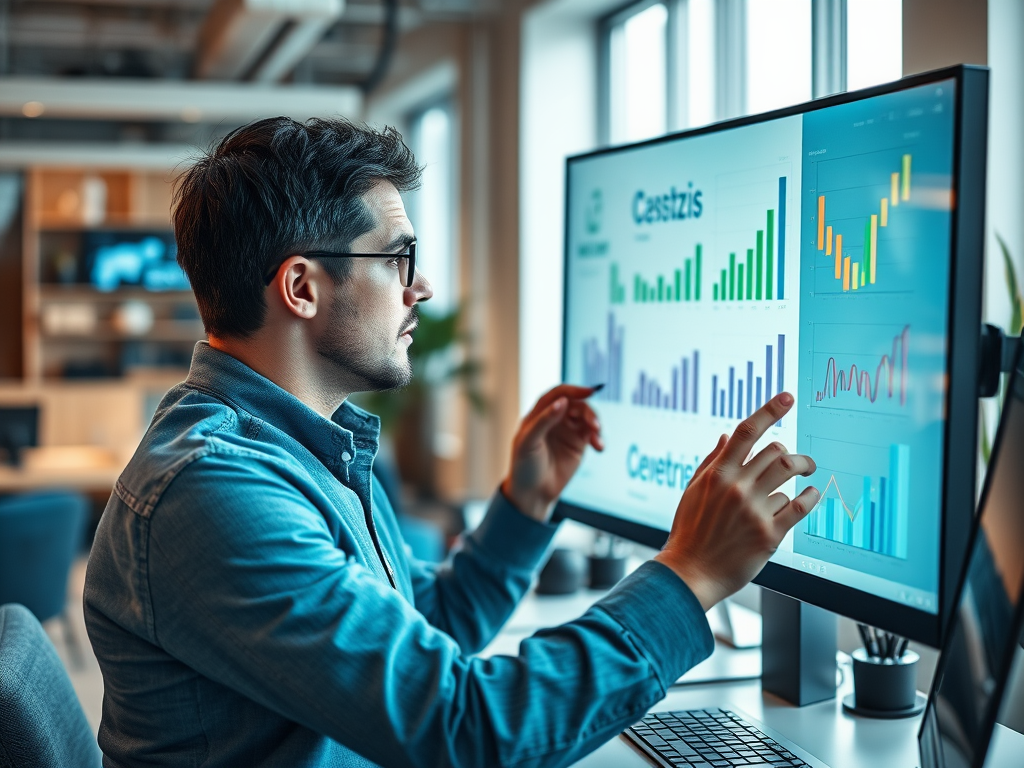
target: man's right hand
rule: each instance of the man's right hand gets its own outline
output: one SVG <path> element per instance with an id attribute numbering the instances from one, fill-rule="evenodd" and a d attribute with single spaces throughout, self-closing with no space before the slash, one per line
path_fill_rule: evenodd
<path id="1" fill-rule="evenodd" d="M 771 443 L 747 462 L 755 444 L 765 432 L 792 408 L 795 399 L 788 393 L 781 393 L 738 425 L 730 439 L 723 435 L 718 444 L 699 466 L 681 498 L 666 545 L 654 559 L 674 570 L 687 584 L 706 610 L 741 588 L 757 575 L 791 528 L 807 515 L 819 499 L 818 491 L 810 486 L 792 500 L 776 489 L 796 475 L 810 476 L 817 469 L 811 457 L 789 453 L 781 443 Z"/>

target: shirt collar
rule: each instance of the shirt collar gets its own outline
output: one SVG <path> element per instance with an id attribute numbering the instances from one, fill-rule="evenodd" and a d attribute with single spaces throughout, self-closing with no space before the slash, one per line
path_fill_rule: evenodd
<path id="1" fill-rule="evenodd" d="M 362 452 L 369 453 L 359 458 L 372 460 L 379 447 L 380 419 L 345 400 L 330 420 L 325 418 L 293 395 L 229 354 L 213 348 L 204 340 L 196 344 L 186 385 L 206 392 L 281 430 L 297 441 L 333 472 L 341 470 L 347 475 L 349 464 Z"/>

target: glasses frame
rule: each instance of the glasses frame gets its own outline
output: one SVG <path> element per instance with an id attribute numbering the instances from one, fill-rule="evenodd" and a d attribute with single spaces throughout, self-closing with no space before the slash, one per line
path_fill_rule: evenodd
<path id="1" fill-rule="evenodd" d="M 311 258 L 407 258 L 409 262 L 408 274 L 406 280 L 402 283 L 403 287 L 410 288 L 415 283 L 416 269 L 416 242 L 412 241 L 407 247 L 407 251 L 403 253 L 359 253 L 324 251 L 318 250 L 302 252 L 294 255 Z M 265 277 L 265 285 L 269 285 L 280 267 L 279 263 L 276 268 Z"/>

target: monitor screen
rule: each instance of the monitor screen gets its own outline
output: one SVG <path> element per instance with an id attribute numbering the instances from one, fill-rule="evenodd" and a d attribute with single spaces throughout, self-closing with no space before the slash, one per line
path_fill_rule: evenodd
<path id="1" fill-rule="evenodd" d="M 176 290 L 189 290 L 189 284 L 185 274 L 176 261 L 177 249 L 173 234 L 168 232 L 113 231 L 104 230 L 87 232 L 84 236 L 83 248 L 85 257 L 84 264 L 89 282 L 100 291 L 113 291 L 121 287 L 140 287 L 153 291 Z"/>
<path id="2" fill-rule="evenodd" d="M 569 159 L 567 176 L 566 271 L 563 373 L 566 381 L 606 386 L 594 399 L 608 449 L 589 454 L 562 498 L 567 507 L 667 532 L 682 490 L 708 450 L 767 399 L 785 389 L 795 394 L 798 405 L 763 438 L 815 458 L 817 473 L 782 489 L 792 496 L 811 483 L 823 493 L 818 507 L 790 534 L 772 560 L 778 566 L 932 614 L 939 612 L 943 496 L 947 440 L 948 380 L 958 80 L 948 78 L 821 107 L 814 103 L 782 114 Z"/>
<path id="3" fill-rule="evenodd" d="M 18 466 L 21 462 L 21 453 L 23 449 L 38 446 L 39 416 L 39 406 L 29 406 L 6 406 L 0 407 L 0 462 L 13 466 Z"/>
<path id="4" fill-rule="evenodd" d="M 1017 375 L 1008 399 L 981 509 L 951 632 L 944 645 L 920 735 L 923 768 L 973 768 L 982 766 L 1020 635 L 1020 616 L 1024 586 L 1024 523 L 1020 500 L 1024 493 L 1024 483 L 1020 471 L 1024 457 L 1024 377 Z"/>

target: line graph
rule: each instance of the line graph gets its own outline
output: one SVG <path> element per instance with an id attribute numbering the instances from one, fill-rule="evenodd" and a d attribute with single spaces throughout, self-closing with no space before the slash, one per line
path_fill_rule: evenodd
<path id="1" fill-rule="evenodd" d="M 815 324 L 813 340 L 813 375 L 815 406 L 882 413 L 900 414 L 907 404 L 909 377 L 910 325 L 904 326 L 887 339 L 882 334 L 892 333 L 893 326 L 860 326 Z"/>
<path id="2" fill-rule="evenodd" d="M 886 448 L 824 438 L 812 438 L 811 452 L 818 461 L 818 470 L 810 481 L 823 488 L 819 502 L 803 523 L 804 532 L 809 536 L 827 540 L 893 557 L 907 559 L 910 449 L 908 445 L 892 444 Z"/>

